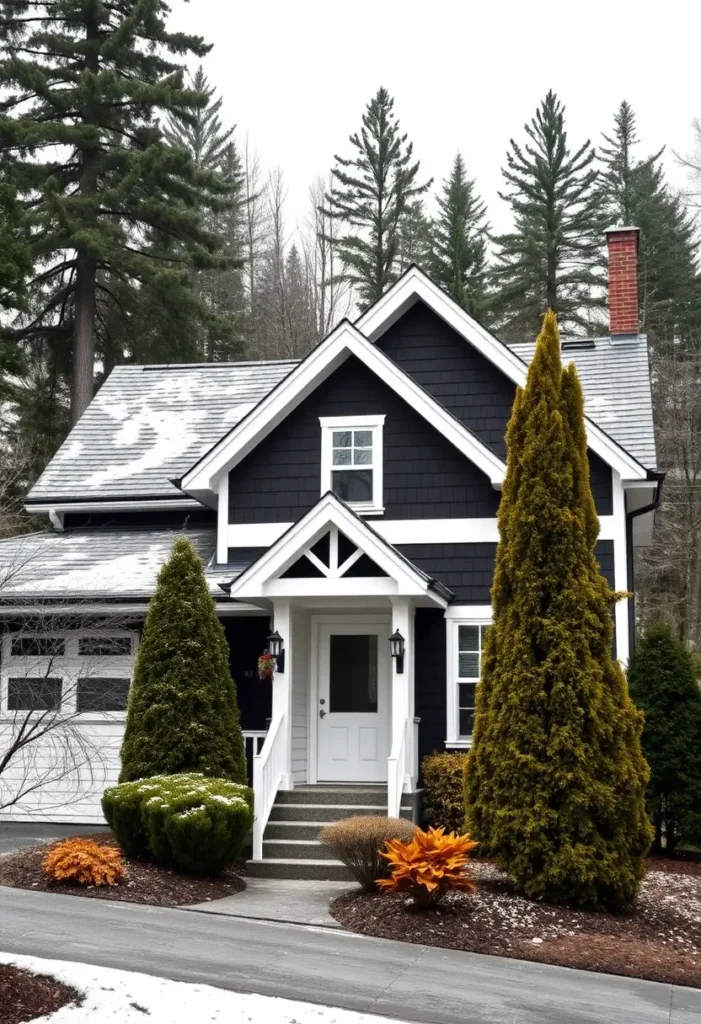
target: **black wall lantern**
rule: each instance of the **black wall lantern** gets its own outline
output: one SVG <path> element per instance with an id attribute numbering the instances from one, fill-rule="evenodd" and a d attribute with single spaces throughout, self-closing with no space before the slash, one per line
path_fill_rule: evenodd
<path id="1" fill-rule="evenodd" d="M 268 649 L 270 653 L 276 660 L 277 668 L 279 672 L 284 672 L 285 661 L 284 640 L 276 630 L 267 638 Z"/>
<path id="2" fill-rule="evenodd" d="M 389 638 L 390 653 L 392 658 L 396 659 L 396 670 L 398 674 L 403 673 L 405 643 L 405 639 L 397 629 Z"/>

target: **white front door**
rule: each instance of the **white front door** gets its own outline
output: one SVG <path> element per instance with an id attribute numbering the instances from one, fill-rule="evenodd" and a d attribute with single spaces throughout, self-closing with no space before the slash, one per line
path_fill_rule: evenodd
<path id="1" fill-rule="evenodd" d="M 389 753 L 389 623 L 358 622 L 351 624 L 319 624 L 318 642 L 317 757 L 317 778 L 319 782 L 384 782 L 387 778 L 387 760 Z"/>

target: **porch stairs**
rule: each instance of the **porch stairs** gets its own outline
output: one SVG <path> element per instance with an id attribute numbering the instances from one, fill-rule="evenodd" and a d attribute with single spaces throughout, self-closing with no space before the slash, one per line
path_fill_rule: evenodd
<path id="1" fill-rule="evenodd" d="M 247 874 L 253 877 L 303 880 L 344 881 L 353 879 L 350 871 L 318 840 L 319 832 L 325 825 L 343 818 L 361 815 L 387 815 L 387 790 L 385 786 L 358 786 L 302 785 L 292 791 L 278 791 L 263 837 L 263 859 L 247 861 Z M 412 820 L 414 800 L 413 794 L 403 794 L 400 815 Z"/>

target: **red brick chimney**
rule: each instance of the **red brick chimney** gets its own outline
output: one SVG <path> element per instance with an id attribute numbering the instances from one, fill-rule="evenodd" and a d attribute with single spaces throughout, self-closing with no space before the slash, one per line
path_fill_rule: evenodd
<path id="1" fill-rule="evenodd" d="M 613 338 L 623 335 L 638 335 L 639 329 L 637 267 L 637 258 L 640 232 L 637 227 L 627 226 L 614 226 L 606 231 L 608 249 L 610 333 Z"/>

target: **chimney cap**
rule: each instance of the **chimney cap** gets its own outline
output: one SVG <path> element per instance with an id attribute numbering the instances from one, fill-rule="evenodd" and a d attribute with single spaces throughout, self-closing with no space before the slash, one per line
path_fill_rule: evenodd
<path id="1" fill-rule="evenodd" d="M 625 233 L 634 232 L 640 235 L 640 228 L 633 225 L 614 225 L 604 230 L 606 235 L 617 233 Z"/>

